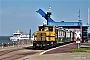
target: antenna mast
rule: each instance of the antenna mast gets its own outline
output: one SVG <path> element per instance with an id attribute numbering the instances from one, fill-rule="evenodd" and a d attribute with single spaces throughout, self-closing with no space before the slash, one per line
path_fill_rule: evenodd
<path id="1" fill-rule="evenodd" d="M 49 4 L 49 13 L 51 9 L 50 3 Z"/>
<path id="2" fill-rule="evenodd" d="M 89 20 L 89 7 L 88 10 L 88 25 L 90 25 Z"/>
<path id="3" fill-rule="evenodd" d="M 78 18 L 79 16 L 79 21 L 80 19 L 80 8 L 79 10 L 78 14 L 79 12 Z"/>

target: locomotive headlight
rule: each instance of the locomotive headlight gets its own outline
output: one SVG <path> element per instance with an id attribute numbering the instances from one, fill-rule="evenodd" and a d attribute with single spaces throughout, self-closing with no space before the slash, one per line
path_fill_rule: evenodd
<path id="1" fill-rule="evenodd" d="M 36 36 L 35 39 L 36 41 Z"/>
<path id="2" fill-rule="evenodd" d="M 61 40 L 62 42 L 62 37 Z"/>

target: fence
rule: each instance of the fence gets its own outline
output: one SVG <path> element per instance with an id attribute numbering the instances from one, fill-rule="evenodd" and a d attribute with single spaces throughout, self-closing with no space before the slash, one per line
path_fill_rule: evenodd
<path id="1" fill-rule="evenodd" d="M 10 47 L 10 46 L 14 47 L 18 46 L 16 47 L 27 45 L 33 44 L 33 41 L 31 40 L 20 40 L 18 41 L 14 41 L 6 42 L 2 42 L 0 45 L 3 50 L 5 46 L 6 47 Z"/>

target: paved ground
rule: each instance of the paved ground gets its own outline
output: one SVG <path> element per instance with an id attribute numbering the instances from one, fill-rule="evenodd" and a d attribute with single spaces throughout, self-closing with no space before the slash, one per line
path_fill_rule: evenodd
<path id="1" fill-rule="evenodd" d="M 29 55 L 20 59 L 16 59 L 19 60 L 90 60 L 90 53 L 58 53 L 56 54 L 50 54 L 40 55 L 36 54 L 38 55 Z"/>
<path id="2" fill-rule="evenodd" d="M 39 52 L 34 54 L 30 54 L 30 53 L 26 54 L 26 56 L 23 56 L 24 54 L 20 54 L 20 53 L 25 53 L 25 52 L 32 52 L 32 50 L 26 50 L 25 48 L 24 50 L 18 50 L 18 51 L 11 52 L 3 55 L 4 55 L 0 56 L 0 60 L 1 58 L 5 58 L 5 59 L 2 60 L 14 60 L 13 58 L 17 57 L 22 56 L 21 58 L 15 59 L 15 60 L 90 60 L 90 50 L 88 50 L 87 52 L 83 52 L 83 53 L 59 53 L 59 50 L 58 50 L 58 53 L 57 50 L 53 52 L 57 52 L 57 53 L 53 53 L 53 54 L 43 54 L 43 55 L 40 55 L 41 51 L 38 50 L 36 50 L 36 52 Z M 85 46 L 90 46 L 90 43 L 83 43 L 82 45 L 85 47 Z M 10 47 L 8 47 L 3 49 L 0 49 L 0 51 L 3 51 L 3 50 L 8 50 L 8 48 L 11 49 L 14 49 Z M 10 58 L 5 58 L 5 57 L 10 57 Z M 18 48 L 17 46 L 16 48 Z M 68 47 L 66 49 L 68 49 Z M 10 56 L 12 56 L 11 58 Z M 76 47 L 76 46 L 73 46 Z M 13 55 L 15 55 L 13 56 Z M 28 45 L 27 46 L 28 46 Z M 73 48 L 73 47 L 72 47 Z M 18 55 L 19 54 L 19 55 Z"/>
<path id="3" fill-rule="evenodd" d="M 46 54 L 40 55 L 40 53 L 33 55 L 29 55 L 25 57 L 18 59 L 16 60 L 90 60 L 90 50 L 86 51 L 88 52 L 76 53 L 58 53 L 60 52 L 56 53 L 55 53 L 57 50 L 56 51 L 55 50 L 53 54 Z M 90 42 L 88 43 L 84 43 L 82 44 L 84 47 L 88 45 L 89 46 L 90 46 Z M 52 50 L 51 49 L 51 51 L 52 51 Z M 60 50 L 58 50 L 58 51 L 59 51 Z"/>

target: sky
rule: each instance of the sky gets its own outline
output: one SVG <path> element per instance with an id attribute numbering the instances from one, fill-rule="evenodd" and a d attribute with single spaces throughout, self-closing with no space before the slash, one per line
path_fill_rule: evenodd
<path id="1" fill-rule="evenodd" d="M 0 36 L 11 36 L 13 35 L 13 31 L 14 33 L 18 28 L 26 34 L 30 34 L 29 33 L 30 28 L 32 31 L 32 33 L 36 31 L 37 31 L 38 27 L 38 25 L 42 25 L 43 23 L 43 22 L 47 21 L 36 12 L 38 9 L 42 9 L 44 12 L 48 12 L 49 10 L 49 4 L 50 4 L 52 8 L 51 9 L 52 14 L 51 18 L 55 21 L 59 21 L 59 23 L 62 19 L 63 20 L 67 22 L 77 22 L 78 20 L 78 12 L 80 8 L 80 18 L 82 19 L 83 25 L 86 25 L 88 21 L 88 6 L 90 9 L 90 0 L 0 0 Z M 90 28 L 88 29 L 89 31 L 90 33 Z"/>

